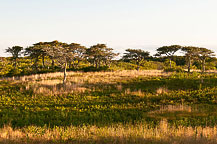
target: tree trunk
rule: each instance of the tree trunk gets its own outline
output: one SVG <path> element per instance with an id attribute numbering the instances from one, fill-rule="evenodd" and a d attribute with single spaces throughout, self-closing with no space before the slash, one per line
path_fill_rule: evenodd
<path id="1" fill-rule="evenodd" d="M 93 67 L 95 67 L 95 60 L 92 61 Z"/>
<path id="2" fill-rule="evenodd" d="M 14 66 L 16 69 L 17 65 L 17 59 L 15 57 L 15 61 Z"/>
<path id="3" fill-rule="evenodd" d="M 110 68 L 111 66 L 111 62 L 108 62 L 107 66 Z"/>
<path id="4" fill-rule="evenodd" d="M 100 69 L 101 65 L 101 62 L 99 60 L 98 62 L 98 66 Z"/>
<path id="5" fill-rule="evenodd" d="M 140 67 L 140 62 L 137 62 L 137 71 L 139 71 Z"/>
<path id="6" fill-rule="evenodd" d="M 96 68 L 98 68 L 98 62 L 96 62 L 95 65 Z"/>
<path id="7" fill-rule="evenodd" d="M 64 68 L 64 73 L 63 86 L 65 83 L 67 74 L 66 71 L 67 67 L 67 63 L 66 61 Z"/>
<path id="8" fill-rule="evenodd" d="M 191 64 L 191 58 L 189 56 L 188 61 L 188 71 L 190 74 Z"/>
<path id="9" fill-rule="evenodd" d="M 137 71 L 139 71 L 140 67 L 140 65 L 137 65 Z"/>
<path id="10" fill-rule="evenodd" d="M 76 69 L 77 69 L 80 63 L 80 60 L 77 60 L 77 62 Z"/>
<path id="11" fill-rule="evenodd" d="M 68 66 L 69 64 L 69 69 L 71 69 L 71 65 L 73 65 L 71 63 L 73 62 L 69 62 Z"/>
<path id="12" fill-rule="evenodd" d="M 38 60 L 40 59 L 36 58 L 35 58 L 33 66 L 35 68 L 36 74 L 38 71 Z"/>
<path id="13" fill-rule="evenodd" d="M 76 68 L 75 63 L 74 59 L 73 61 L 72 59 L 72 66 L 74 70 Z"/>
<path id="14" fill-rule="evenodd" d="M 42 67 L 44 68 L 45 67 L 45 63 L 44 56 L 42 56 Z"/>
<path id="15" fill-rule="evenodd" d="M 54 60 L 52 58 L 52 68 L 54 68 Z"/>
<path id="16" fill-rule="evenodd" d="M 171 59 L 169 59 L 170 67 L 171 68 L 172 68 L 172 64 Z"/>
<path id="17" fill-rule="evenodd" d="M 205 58 L 202 62 L 202 73 L 204 73 L 206 69 L 205 66 Z"/>
<path id="18" fill-rule="evenodd" d="M 99 62 L 95 61 L 95 68 L 98 68 L 98 63 Z"/>

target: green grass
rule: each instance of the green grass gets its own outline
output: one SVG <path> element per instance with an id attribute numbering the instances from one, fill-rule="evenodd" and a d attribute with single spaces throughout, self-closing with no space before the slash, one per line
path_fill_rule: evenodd
<path id="1" fill-rule="evenodd" d="M 162 120 L 166 118 L 168 125 L 177 127 L 181 126 L 192 127 L 202 126 L 203 127 L 214 127 L 217 123 L 217 105 L 217 75 L 213 74 L 205 74 L 203 75 L 196 73 L 191 74 L 179 73 L 166 77 L 164 76 L 148 77 L 143 76 L 126 78 L 114 80 L 111 79 L 112 83 L 103 82 L 104 77 L 98 76 L 98 78 L 103 80 L 97 83 L 92 83 L 87 81 L 82 85 L 92 90 L 81 92 L 77 92 L 62 94 L 45 95 L 42 93 L 34 93 L 32 89 L 26 89 L 27 82 L 0 81 L 0 128 L 9 125 L 15 129 L 31 127 L 31 126 L 51 128 L 60 127 L 64 127 L 66 128 L 71 126 L 80 127 L 86 126 L 107 127 L 115 125 L 135 125 L 139 123 L 144 123 L 152 127 L 157 127 Z M 191 111 L 180 110 L 171 110 L 167 109 L 160 111 L 163 107 L 172 106 L 170 105 L 177 106 L 181 105 L 191 107 Z M 76 75 L 79 76 L 85 76 L 85 72 L 83 75 Z"/>
<path id="2" fill-rule="evenodd" d="M 118 81 L 118 83 L 122 85 L 122 89 L 118 90 L 116 87 L 117 84 L 91 84 L 96 89 L 93 91 L 87 91 L 83 93 L 74 93 L 62 95 L 51 95 L 45 96 L 42 94 L 34 94 L 31 90 L 25 90 L 25 84 L 12 84 L 12 82 L 1 81 L 0 114 L 1 116 L 0 125 L 10 124 L 14 127 L 21 127 L 31 125 L 44 126 L 42 125 L 57 126 L 80 125 L 86 124 L 97 125 L 108 125 L 114 123 L 124 123 L 141 121 L 147 118 L 146 113 L 152 110 L 158 109 L 162 106 L 167 105 L 176 105 L 183 104 L 187 105 L 202 104 L 217 104 L 217 79 L 215 75 L 205 75 L 200 77 L 191 75 L 192 76 L 185 75 L 183 78 L 178 75 L 167 77 L 141 77 L 125 80 Z M 158 89 L 163 87 L 167 91 L 157 92 Z M 141 96 L 137 96 L 139 92 L 142 92 Z"/>

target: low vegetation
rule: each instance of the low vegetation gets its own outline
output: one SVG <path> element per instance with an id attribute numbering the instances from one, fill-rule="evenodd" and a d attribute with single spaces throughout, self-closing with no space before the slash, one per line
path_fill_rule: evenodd
<path id="1" fill-rule="evenodd" d="M 216 73 L 211 73 L 203 74 L 195 72 L 191 73 L 168 73 L 158 70 L 138 71 L 129 70 L 127 71 L 103 72 L 68 72 L 67 81 L 63 86 L 62 81 L 63 73 L 53 73 L 41 74 L 19 77 L 3 78 L 0 82 L 0 127 L 0 142 L 3 143 L 216 143 L 217 135 L 216 127 L 217 123 L 216 105 L 217 101 L 217 77 Z"/>

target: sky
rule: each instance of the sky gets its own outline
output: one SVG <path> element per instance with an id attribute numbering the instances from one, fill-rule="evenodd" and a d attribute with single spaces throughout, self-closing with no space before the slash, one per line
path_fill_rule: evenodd
<path id="1" fill-rule="evenodd" d="M 123 53 L 125 49 L 131 48 L 134 49 L 142 49 L 146 51 L 150 51 L 153 55 L 158 47 L 176 44 L 186 46 L 192 46 L 205 47 L 217 52 L 217 0 L 0 0 L 0 56 L 9 56 L 5 53 L 5 49 L 17 45 L 26 47 L 38 42 L 51 41 L 56 40 L 69 43 L 79 43 L 88 47 L 95 44 L 100 43 L 106 44 L 117 52 Z"/>

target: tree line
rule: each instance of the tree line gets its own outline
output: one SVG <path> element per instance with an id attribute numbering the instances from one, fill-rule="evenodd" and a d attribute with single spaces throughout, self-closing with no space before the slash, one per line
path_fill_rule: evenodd
<path id="1" fill-rule="evenodd" d="M 93 67 L 98 68 L 102 66 L 106 66 L 110 67 L 111 64 L 115 57 L 119 56 L 119 53 L 115 53 L 112 48 L 107 47 L 107 45 L 103 44 L 97 44 L 92 46 L 88 48 L 80 44 L 74 43 L 69 44 L 57 41 L 50 42 L 42 42 L 36 43 L 24 49 L 23 47 L 19 46 L 15 46 L 7 48 L 6 52 L 11 54 L 14 68 L 18 67 L 17 66 L 17 59 L 22 55 L 31 59 L 33 63 L 32 67 L 37 71 L 38 67 L 39 59 L 42 59 L 42 67 L 51 67 L 53 68 L 56 64 L 64 70 L 64 83 L 66 79 L 66 69 L 72 67 L 77 68 L 80 62 L 85 61 L 89 62 Z M 172 68 L 172 60 L 177 52 L 179 51 L 184 54 L 184 57 L 187 63 L 188 68 L 188 72 L 190 72 L 193 61 L 199 61 L 202 66 L 202 72 L 205 72 L 206 68 L 205 66 L 207 59 L 214 57 L 215 55 L 213 51 L 209 49 L 205 48 L 190 46 L 170 45 L 172 46 L 164 46 L 156 49 L 157 53 L 153 56 L 150 55 L 150 52 L 139 49 L 127 49 L 121 59 L 123 61 L 134 62 L 137 66 L 137 70 L 139 70 L 141 65 L 143 65 L 146 60 L 150 60 L 154 58 L 166 57 L 169 61 L 170 68 Z M 50 59 L 52 62 L 50 66 L 45 65 L 45 59 Z"/>

